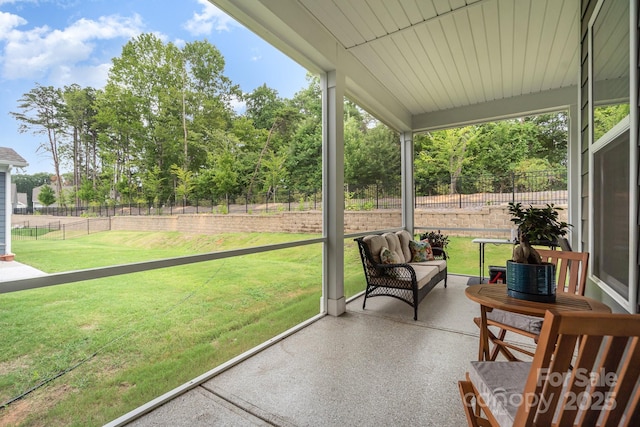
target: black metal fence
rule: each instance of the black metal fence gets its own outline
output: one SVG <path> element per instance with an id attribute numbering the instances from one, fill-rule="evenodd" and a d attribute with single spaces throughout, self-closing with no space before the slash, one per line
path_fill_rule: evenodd
<path id="1" fill-rule="evenodd" d="M 565 169 L 519 174 L 461 176 L 455 179 L 448 177 L 434 177 L 415 182 L 415 208 L 479 208 L 483 206 L 505 204 L 509 202 L 520 202 L 526 204 L 567 204 L 567 178 Z M 320 210 L 322 205 L 322 192 L 318 191 L 280 190 L 276 193 L 268 193 L 249 195 L 236 195 L 217 200 L 190 200 L 183 203 L 132 203 L 79 206 L 45 207 L 35 209 L 36 213 L 58 216 L 95 217 L 102 217 L 130 215 L 167 215 L 213 213 L 217 214 L 236 213 L 267 213 L 271 212 Z M 371 185 L 364 187 L 356 187 L 346 184 L 345 189 L 345 210 L 400 209 L 401 205 L 401 185 Z M 15 209 L 14 214 L 32 214 L 35 210 L 25 209 Z"/>
<path id="2" fill-rule="evenodd" d="M 568 196 L 567 187 L 568 183 L 566 169 L 521 173 L 509 173 L 501 175 L 463 175 L 454 179 L 445 179 L 436 177 L 416 183 L 415 208 L 475 208 L 490 205 L 498 205 L 513 202 L 536 205 L 549 203 L 560 204 L 566 204 Z"/>
<path id="3" fill-rule="evenodd" d="M 25 221 L 12 225 L 11 236 L 12 240 L 63 240 L 74 237 L 110 230 L 110 222 L 109 218 L 85 218 L 87 219 L 72 222 L 64 223 L 60 221 L 51 221 L 44 225 L 30 225 L 30 221 Z"/>

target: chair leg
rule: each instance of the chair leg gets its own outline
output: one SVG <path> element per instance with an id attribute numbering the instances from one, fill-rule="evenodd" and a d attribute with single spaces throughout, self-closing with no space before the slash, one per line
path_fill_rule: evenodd
<path id="1" fill-rule="evenodd" d="M 460 394 L 463 404 L 465 413 L 469 427 L 484 427 L 491 426 L 491 423 L 486 419 L 481 416 L 481 409 L 474 389 L 470 381 L 459 381 L 458 384 Z"/>
<path id="2" fill-rule="evenodd" d="M 495 361 L 499 353 L 502 353 L 507 360 L 512 361 L 518 361 L 519 359 L 503 344 L 505 336 L 507 331 L 503 329 L 500 329 L 500 333 L 497 337 L 491 330 L 487 329 L 487 334 L 489 342 L 493 345 L 489 358 L 490 361 Z M 481 326 L 481 319 L 477 317 L 473 319 L 475 324 L 480 328 Z"/>

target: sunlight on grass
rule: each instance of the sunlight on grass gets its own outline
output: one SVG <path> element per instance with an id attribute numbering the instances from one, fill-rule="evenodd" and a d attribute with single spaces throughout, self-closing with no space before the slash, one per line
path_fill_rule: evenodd
<path id="1" fill-rule="evenodd" d="M 0 424 L 23 425 L 102 425 L 258 345 L 318 313 L 320 306 L 322 270 L 322 244 L 305 246 L 89 281 L 0 295 L 0 343 L 0 402 L 5 403 L 36 386 L 35 391 L 4 409 L 0 415 Z M 117 232 L 113 231 L 62 241 L 16 241 L 13 247 L 21 262 L 51 273 L 306 239 L 317 236 L 298 234 L 239 233 L 218 235 L 196 235 L 167 232 Z M 449 272 L 472 275 L 478 275 L 478 247 L 468 238 L 451 237 Z M 353 239 L 345 239 L 345 293 L 348 298 L 364 290 L 365 284 L 360 258 Z M 507 244 L 499 247 L 486 246 L 487 264 L 503 265 L 512 250 Z"/>

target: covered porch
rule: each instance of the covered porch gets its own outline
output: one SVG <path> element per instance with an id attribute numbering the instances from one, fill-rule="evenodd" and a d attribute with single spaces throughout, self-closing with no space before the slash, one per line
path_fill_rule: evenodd
<path id="1" fill-rule="evenodd" d="M 324 316 L 284 339 L 277 338 L 265 349 L 229 368 L 220 367 L 185 385 L 184 389 L 169 393 L 113 422 L 108 425 L 149 426 L 269 425 L 286 426 L 393 425 L 460 426 L 466 423 L 456 381 L 463 379 L 470 362 L 478 357 L 478 329 L 471 319 L 479 314 L 479 306 L 463 295 L 469 277 L 450 275 L 447 289 L 440 285 L 433 289 L 419 307 L 419 321 L 414 321 L 411 307 L 395 299 L 386 297 L 368 299 L 366 310 L 362 310 L 362 295 L 348 303 L 346 313 L 339 317 Z"/>
<path id="2" fill-rule="evenodd" d="M 466 424 L 456 385 L 478 353 L 478 331 L 472 320 L 480 308 L 463 295 L 469 278 L 450 275 L 448 289 L 438 285 L 420 305 L 417 323 L 409 306 L 389 298 L 373 298 L 363 312 L 360 298 L 348 302 L 344 295 L 344 193 L 343 101 L 346 96 L 399 133 L 402 156 L 402 222 L 388 227 L 412 231 L 430 225 L 414 223 L 413 134 L 420 132 L 559 110 L 568 110 L 569 223 L 574 224 L 570 245 L 577 250 L 607 252 L 594 230 L 593 207 L 600 203 L 594 196 L 592 166 L 594 160 L 588 53 L 590 17 L 602 2 L 595 0 L 491 0 L 408 1 L 216 0 L 210 1 L 321 78 L 323 102 L 323 237 L 306 243 L 323 243 L 322 294 L 319 315 L 289 333 L 274 338 L 250 353 L 234 359 L 115 420 L 107 425 L 418 425 L 457 426 Z M 637 71 L 628 72 L 627 101 L 632 107 L 626 122 L 629 168 L 624 211 L 621 253 L 626 253 L 627 293 L 623 299 L 600 278 L 590 276 L 586 294 L 611 305 L 615 311 L 637 312 L 638 208 L 637 175 Z M 26 289 L 139 271 L 250 253 L 250 250 L 149 262 L 144 266 L 115 266 L 106 271 L 72 272 L 13 285 Z M 630 64 L 637 64 L 637 38 L 632 38 Z M 637 21 L 637 2 L 630 0 L 630 16 Z M 604 47 L 601 51 L 622 52 Z"/>
<path id="3" fill-rule="evenodd" d="M 427 225 L 414 223 L 413 137 L 416 133 L 561 110 L 568 112 L 568 156 L 569 222 L 575 225 L 570 237 L 572 247 L 581 251 L 599 251 L 608 256 L 595 229 L 593 212 L 601 201 L 594 198 L 593 165 L 595 147 L 593 112 L 597 103 L 631 103 L 629 117 L 619 126 L 630 133 L 628 152 L 630 176 L 626 190 L 629 213 L 622 251 L 628 258 L 628 291 L 622 299 L 603 279 L 590 275 L 586 294 L 606 303 L 616 311 L 637 312 L 637 247 L 638 243 L 637 150 L 637 36 L 626 33 L 631 49 L 602 45 L 595 52 L 591 45 L 594 18 L 606 0 L 542 0 L 379 1 L 320 2 L 312 0 L 273 1 L 214 0 L 210 1 L 320 78 L 323 100 L 323 261 L 323 295 L 319 317 L 288 337 L 277 337 L 252 357 L 220 367 L 110 424 L 115 425 L 421 425 L 458 426 L 466 423 L 455 383 L 465 375 L 469 361 L 477 358 L 478 332 L 472 320 L 479 308 L 463 295 L 468 279 L 451 277 L 449 288 L 436 287 L 421 304 L 417 323 L 405 305 L 388 298 L 373 299 L 365 312 L 359 300 L 345 301 L 343 285 L 344 154 L 343 100 L 349 98 L 399 134 L 402 157 L 402 223 L 391 225 L 412 232 Z M 605 53 L 614 52 L 599 75 L 590 72 L 594 57 Z M 629 2 L 628 19 L 630 28 L 637 28 L 637 2 Z M 624 25 L 601 32 L 603 40 L 614 40 L 613 34 Z M 619 81 L 628 81 L 630 87 L 617 91 Z M 599 100 L 594 99 L 595 87 L 602 88 Z M 607 5 L 625 6 L 625 2 L 611 2 Z"/>

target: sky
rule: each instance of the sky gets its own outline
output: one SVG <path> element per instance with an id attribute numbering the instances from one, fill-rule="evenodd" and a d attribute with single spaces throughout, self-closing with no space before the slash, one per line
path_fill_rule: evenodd
<path id="1" fill-rule="evenodd" d="M 37 85 L 62 87 L 76 83 L 83 87 L 104 88 L 112 58 L 120 56 L 123 45 L 141 33 L 154 33 L 163 40 L 180 46 L 195 40 L 207 40 L 219 49 L 226 61 L 224 74 L 247 94 L 263 84 L 278 91 L 279 97 L 288 98 L 307 86 L 306 70 L 228 16 L 205 0 L 0 0 L 0 146 L 12 148 L 29 163 L 29 167 L 16 169 L 11 172 L 31 174 L 54 171 L 49 154 L 38 148 L 41 143 L 47 143 L 46 137 L 19 133 L 19 122 L 8 113 L 18 111 L 18 100 Z M 243 104 L 235 106 L 238 112 L 243 112 Z"/>

